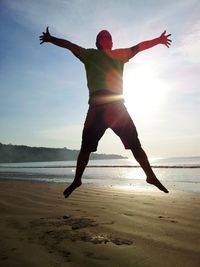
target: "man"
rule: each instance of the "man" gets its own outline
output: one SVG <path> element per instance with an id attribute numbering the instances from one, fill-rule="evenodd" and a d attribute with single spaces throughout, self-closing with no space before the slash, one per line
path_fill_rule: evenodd
<path id="1" fill-rule="evenodd" d="M 66 198 L 78 187 L 81 185 L 81 179 L 89 159 L 90 153 L 97 150 L 98 143 L 107 128 L 111 128 L 120 138 L 126 149 L 130 149 L 147 176 L 146 181 L 150 184 L 154 185 L 162 191 L 168 194 L 168 191 L 160 182 L 156 177 L 150 165 L 146 154 L 142 148 L 138 136 L 137 131 L 133 122 L 124 105 L 123 94 L 123 82 L 122 80 L 124 64 L 138 53 L 157 45 L 162 44 L 168 47 L 172 43 L 169 38 L 170 34 L 166 35 L 166 30 L 157 38 L 142 42 L 130 48 L 112 50 L 113 43 L 111 34 L 107 30 L 103 30 L 97 35 L 96 42 L 97 49 L 85 49 L 69 41 L 57 38 L 51 35 L 47 27 L 45 32 L 40 36 L 40 43 L 49 42 L 53 44 L 70 50 L 85 66 L 87 79 L 87 83 L 89 91 L 89 107 L 82 135 L 82 143 L 80 152 L 77 161 L 76 171 L 74 181 L 67 187 L 63 193 Z"/>

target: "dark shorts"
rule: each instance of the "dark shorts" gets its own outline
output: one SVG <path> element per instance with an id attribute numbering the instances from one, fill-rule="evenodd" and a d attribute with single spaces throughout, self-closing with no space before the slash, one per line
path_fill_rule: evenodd
<path id="1" fill-rule="evenodd" d="M 82 142 L 81 151 L 88 152 L 93 152 L 97 150 L 98 143 L 101 138 L 107 129 L 110 128 L 119 136 L 124 145 L 125 149 L 136 149 L 141 147 L 136 128 L 126 108 L 123 103 L 119 102 L 115 102 L 113 103 L 105 104 L 94 106 L 90 106 L 87 114 L 82 135 Z"/>

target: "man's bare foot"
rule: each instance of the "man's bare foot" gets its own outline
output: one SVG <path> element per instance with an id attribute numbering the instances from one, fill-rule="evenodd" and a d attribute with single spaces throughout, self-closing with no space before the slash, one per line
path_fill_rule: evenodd
<path id="1" fill-rule="evenodd" d="M 170 192 L 161 184 L 161 182 L 155 177 L 151 177 L 149 178 L 147 177 L 146 181 L 148 181 L 146 182 L 155 186 L 162 191 L 166 193 Z"/>
<path id="2" fill-rule="evenodd" d="M 63 194 L 65 198 L 69 197 L 69 196 L 77 187 L 81 186 L 82 182 L 81 184 L 81 180 L 80 182 L 72 182 L 72 184 L 65 189 L 63 193 Z"/>

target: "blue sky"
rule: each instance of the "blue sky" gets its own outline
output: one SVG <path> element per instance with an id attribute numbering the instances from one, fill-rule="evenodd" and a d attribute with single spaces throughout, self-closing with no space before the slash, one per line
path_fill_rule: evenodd
<path id="1" fill-rule="evenodd" d="M 143 41 L 157 37 L 165 30 L 172 34 L 171 38 L 173 42 L 170 49 L 160 45 L 140 53 L 126 64 L 124 75 L 124 93 L 127 107 L 137 127 L 140 139 L 147 154 L 152 157 L 189 156 L 195 156 L 200 155 L 200 125 L 199 121 L 200 109 L 200 19 L 199 15 L 200 9 L 199 1 L 193 0 L 146 1 L 124 0 L 104 0 L 100 1 L 86 0 L 1 0 L 0 5 L 0 34 L 1 38 L 0 47 L 1 54 L 0 59 L 0 143 L 24 144 L 32 146 L 63 147 L 79 150 L 81 141 L 81 132 L 88 106 L 88 93 L 84 67 L 81 62 L 68 51 L 50 44 L 39 45 L 39 37 L 48 25 L 52 35 L 69 40 L 84 47 L 95 47 L 95 39 L 98 32 L 103 29 L 108 29 L 113 35 L 114 48 L 129 47 Z M 118 137 L 108 130 L 100 142 L 98 153 L 116 153 L 129 156 L 130 152 L 125 151 Z"/>

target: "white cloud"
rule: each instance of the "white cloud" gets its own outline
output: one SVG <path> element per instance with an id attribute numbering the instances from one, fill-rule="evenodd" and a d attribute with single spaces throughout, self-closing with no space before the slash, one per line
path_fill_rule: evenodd
<path id="1" fill-rule="evenodd" d="M 149 3 L 137 1 L 126 0 L 122 2 L 113 0 L 111 1 L 104 0 L 100 1 L 86 0 L 57 0 L 59 1 L 51 0 L 9 0 L 4 3 L 14 14 L 13 18 L 19 23 L 28 28 L 32 28 L 35 30 L 45 30 L 45 26 L 49 26 L 52 31 L 55 35 L 64 36 L 75 41 L 82 40 L 84 45 L 92 41 L 94 43 L 95 34 L 104 27 L 111 31 L 116 38 L 116 44 L 118 40 L 122 40 L 124 44 L 130 37 L 127 36 L 137 36 L 142 32 L 150 31 L 151 29 L 147 25 L 152 25 L 151 20 L 158 22 L 163 18 L 170 7 L 170 3 L 161 2 L 159 4 L 155 1 L 149 1 Z M 161 24 L 158 27 L 158 31 L 160 31 Z M 163 12 L 159 12 L 161 8 Z M 139 37 L 134 39 L 139 40 Z"/>
<path id="2" fill-rule="evenodd" d="M 197 20 L 189 29 L 189 31 L 186 31 L 183 36 L 180 42 L 180 47 L 175 51 L 179 53 L 186 59 L 190 62 L 193 63 L 200 63 L 200 24 L 200 20 Z"/>

